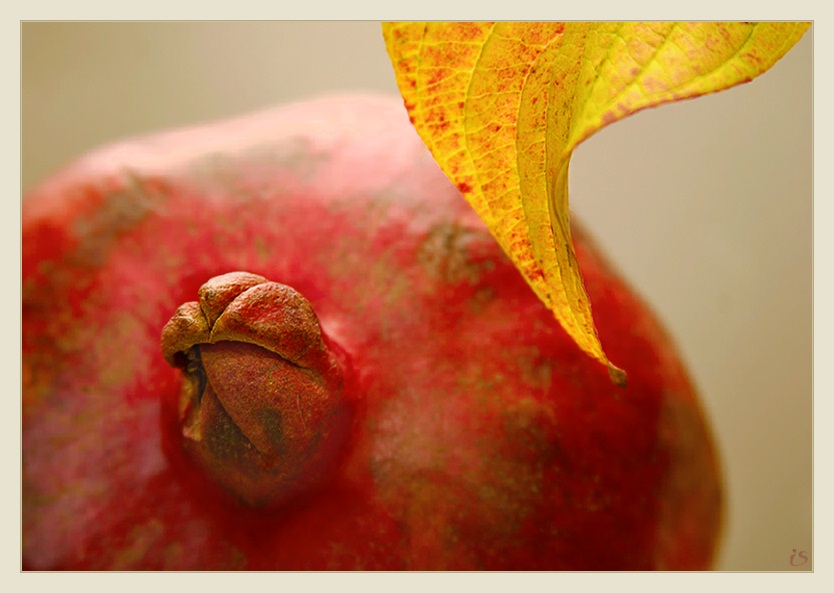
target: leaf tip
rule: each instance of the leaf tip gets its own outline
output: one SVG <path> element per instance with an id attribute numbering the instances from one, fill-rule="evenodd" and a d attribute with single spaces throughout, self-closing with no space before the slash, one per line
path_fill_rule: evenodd
<path id="1" fill-rule="evenodd" d="M 611 380 L 615 385 L 621 388 L 626 388 L 628 381 L 627 373 L 624 370 L 617 367 L 609 362 L 607 366 L 608 373 Z"/>

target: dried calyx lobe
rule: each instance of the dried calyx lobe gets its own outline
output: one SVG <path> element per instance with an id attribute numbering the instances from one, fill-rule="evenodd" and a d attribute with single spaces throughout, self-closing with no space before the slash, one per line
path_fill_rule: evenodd
<path id="1" fill-rule="evenodd" d="M 291 287 L 245 272 L 233 272 L 210 279 L 199 290 L 199 301 L 182 304 L 162 331 L 162 351 L 168 363 L 183 370 L 184 378 L 179 403 L 179 422 L 184 451 L 214 482 L 244 505 L 261 508 L 276 507 L 325 480 L 344 447 L 351 415 L 345 392 L 348 366 L 340 349 L 324 335 L 310 303 Z"/>

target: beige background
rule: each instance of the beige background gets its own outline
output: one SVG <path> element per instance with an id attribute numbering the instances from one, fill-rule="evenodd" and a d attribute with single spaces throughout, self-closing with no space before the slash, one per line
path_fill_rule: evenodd
<path id="1" fill-rule="evenodd" d="M 729 496 L 727 529 L 718 568 L 729 570 L 793 570 L 789 557 L 797 549 L 812 557 L 811 477 L 812 369 L 812 31 L 773 69 L 750 84 L 714 95 L 641 113 L 608 128 L 579 148 L 573 160 L 571 176 L 572 205 L 638 289 L 652 302 L 676 338 L 701 389 L 722 453 Z M 227 22 L 223 23 L 23 23 L 22 28 L 22 184 L 24 191 L 61 165 L 97 145 L 132 134 L 224 117 L 326 91 L 355 89 L 397 92 L 377 22 Z"/>

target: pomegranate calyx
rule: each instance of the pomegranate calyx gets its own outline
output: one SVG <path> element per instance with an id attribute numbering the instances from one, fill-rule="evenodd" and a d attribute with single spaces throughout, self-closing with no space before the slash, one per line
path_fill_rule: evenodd
<path id="1" fill-rule="evenodd" d="M 351 414 L 345 392 L 345 361 L 332 342 L 325 337 L 311 304 L 293 288 L 247 272 L 233 272 L 212 278 L 198 291 L 199 301 L 182 304 L 162 330 L 162 353 L 170 365 L 183 371 L 183 386 L 179 396 L 179 423 L 183 448 L 187 456 L 224 490 L 248 507 L 273 508 L 324 481 L 343 447 Z"/>

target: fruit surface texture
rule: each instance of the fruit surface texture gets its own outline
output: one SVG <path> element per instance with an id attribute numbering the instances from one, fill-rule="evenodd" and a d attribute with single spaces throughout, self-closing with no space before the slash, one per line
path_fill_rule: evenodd
<path id="1" fill-rule="evenodd" d="M 722 501 L 719 466 L 707 423 L 677 351 L 647 306 L 627 287 L 578 226 L 573 227 L 574 242 L 602 343 L 612 360 L 629 372 L 627 388 L 613 386 L 604 367 L 579 350 L 532 292 L 470 207 L 433 162 L 396 97 L 346 95 L 314 99 L 235 119 L 128 141 L 90 154 L 43 182 L 23 203 L 23 296 L 22 531 L 24 569 L 113 570 L 593 570 L 708 569 L 718 546 Z"/>

